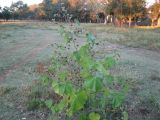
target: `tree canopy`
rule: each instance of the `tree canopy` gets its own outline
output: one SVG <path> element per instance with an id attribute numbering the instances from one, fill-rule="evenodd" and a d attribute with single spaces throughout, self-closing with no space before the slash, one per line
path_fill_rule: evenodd
<path id="1" fill-rule="evenodd" d="M 146 14 L 146 4 L 145 0 L 111 0 L 107 6 L 106 7 L 106 12 L 109 14 L 111 14 L 115 16 L 120 19 L 126 18 L 130 20 L 129 21 L 130 23 L 132 19 L 138 17 L 140 17 Z"/>

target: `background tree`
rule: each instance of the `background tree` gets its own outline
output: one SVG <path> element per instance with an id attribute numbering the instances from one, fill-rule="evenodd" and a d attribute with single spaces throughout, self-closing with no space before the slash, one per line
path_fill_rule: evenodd
<path id="1" fill-rule="evenodd" d="M 2 7 L 0 5 L 0 18 L 1 20 L 3 16 L 2 15 Z"/>
<path id="2" fill-rule="evenodd" d="M 114 16 L 120 20 L 120 24 L 123 18 L 127 18 L 129 22 L 129 28 L 131 25 L 131 23 L 134 18 L 143 16 L 144 14 L 145 16 L 146 10 L 146 4 L 145 0 L 111 0 L 107 6 L 106 7 L 106 12 L 109 14 L 113 14 Z"/>
<path id="3" fill-rule="evenodd" d="M 124 8 L 123 10 L 124 5 L 124 1 L 116 0 L 110 0 L 106 7 L 106 13 L 113 16 L 114 20 L 113 20 L 115 23 L 115 16 L 120 22 L 121 25 L 121 21 L 124 16 L 123 12 Z"/>
<path id="4" fill-rule="evenodd" d="M 26 19 L 28 16 L 29 12 L 29 8 L 26 3 L 25 5 L 23 2 L 24 1 L 18 1 L 14 3 L 10 6 L 10 8 L 12 15 L 13 19 Z"/>
<path id="5" fill-rule="evenodd" d="M 144 0 L 126 0 L 126 4 L 128 5 L 124 6 L 125 11 L 124 9 L 123 13 L 129 20 L 129 27 L 131 27 L 131 23 L 133 18 L 144 16 L 146 13 L 146 1 Z"/>
<path id="6" fill-rule="evenodd" d="M 152 20 L 152 25 L 154 25 L 154 22 L 155 20 L 157 25 L 158 20 L 160 17 L 160 3 L 156 3 L 154 4 L 151 6 L 150 6 L 148 10 L 150 14 L 150 16 Z"/>
<path id="7" fill-rule="evenodd" d="M 33 14 L 35 14 L 35 18 L 38 19 L 42 19 L 40 20 L 45 19 L 46 19 L 47 16 L 44 10 L 44 4 L 42 3 L 40 3 L 37 8 L 33 11 Z"/>
<path id="8" fill-rule="evenodd" d="M 46 16 L 48 19 L 49 20 L 51 20 L 53 18 L 54 10 L 54 5 L 53 5 L 55 1 L 53 0 L 43 0 L 43 8 L 45 12 Z"/>
<path id="9" fill-rule="evenodd" d="M 10 9 L 9 7 L 4 7 L 2 12 L 3 18 L 4 19 L 7 21 L 11 18 L 11 14 Z"/>

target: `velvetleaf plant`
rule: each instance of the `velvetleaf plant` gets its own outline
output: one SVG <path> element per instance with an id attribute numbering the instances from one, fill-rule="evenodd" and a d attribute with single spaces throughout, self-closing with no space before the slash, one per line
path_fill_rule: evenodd
<path id="1" fill-rule="evenodd" d="M 51 109 L 53 115 L 52 118 L 54 120 L 58 120 L 55 113 L 62 113 L 65 119 L 69 119 L 75 118 L 78 120 L 112 120 L 114 116 L 118 114 L 121 119 L 127 120 L 128 116 L 127 112 L 123 111 L 123 104 L 126 94 L 128 90 L 128 85 L 122 80 L 116 79 L 110 74 L 110 70 L 116 63 L 114 57 L 105 57 L 104 59 L 100 59 L 95 58 L 95 53 L 92 49 L 96 47 L 96 38 L 90 31 L 86 35 L 86 41 L 81 45 L 77 42 L 79 41 L 77 37 L 80 33 L 76 29 L 81 29 L 80 24 L 76 19 L 77 26 L 73 31 L 69 30 L 65 27 L 61 25 L 60 28 L 60 35 L 64 38 L 64 42 L 60 44 L 56 44 L 57 49 L 56 49 L 54 57 L 52 59 L 52 63 L 48 70 L 48 76 L 46 80 L 44 78 L 44 82 L 52 86 L 53 92 L 60 96 L 59 101 L 55 103 L 52 99 L 44 101 L 50 110 Z"/>

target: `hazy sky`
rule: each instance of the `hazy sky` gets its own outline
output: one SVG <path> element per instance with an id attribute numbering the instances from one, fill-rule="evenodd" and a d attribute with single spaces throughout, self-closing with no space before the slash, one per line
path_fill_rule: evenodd
<path id="1" fill-rule="evenodd" d="M 5 6 L 10 6 L 12 2 L 16 2 L 20 0 L 18 0 L 0 0 L 0 6 L 4 7 Z M 41 3 L 43 0 L 21 0 L 22 1 L 25 3 L 27 3 L 29 5 Z"/>
<path id="2" fill-rule="evenodd" d="M 4 7 L 5 6 L 10 6 L 12 2 L 15 2 L 19 0 L 0 0 L 0 6 Z M 23 2 L 28 4 L 28 5 L 41 3 L 43 0 L 22 0 Z M 151 4 L 154 3 L 155 0 L 146 0 L 147 2 L 147 3 Z"/>

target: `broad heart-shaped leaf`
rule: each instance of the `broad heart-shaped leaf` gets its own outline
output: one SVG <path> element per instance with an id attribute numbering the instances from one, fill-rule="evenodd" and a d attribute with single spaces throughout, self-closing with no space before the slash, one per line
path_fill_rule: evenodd
<path id="1" fill-rule="evenodd" d="M 81 47 L 79 51 L 79 53 L 81 57 L 85 56 L 89 56 L 88 55 L 90 56 L 89 52 L 89 45 L 88 44 L 86 45 Z"/>
<path id="2" fill-rule="evenodd" d="M 87 38 L 88 42 L 94 44 L 96 39 L 97 38 L 93 35 L 94 34 L 90 32 L 87 34 Z"/>
<path id="3" fill-rule="evenodd" d="M 63 82 L 59 83 L 59 82 L 54 80 L 52 83 L 52 87 L 55 93 L 61 96 L 66 95 L 71 95 L 73 93 L 74 89 L 71 83 L 67 82 Z"/>
<path id="4" fill-rule="evenodd" d="M 92 91 L 95 92 L 102 90 L 103 87 L 102 80 L 101 80 L 97 78 L 91 78 L 93 79 L 86 80 L 84 84 L 85 86 L 86 87 Z"/>
<path id="5" fill-rule="evenodd" d="M 82 56 L 80 60 L 80 64 L 83 68 L 90 69 L 91 69 L 93 65 L 93 60 L 88 56 L 84 56 L 82 59 Z"/>
<path id="6" fill-rule="evenodd" d="M 88 96 L 86 92 L 87 91 L 81 91 L 71 96 L 69 97 L 71 97 L 70 100 L 71 100 L 70 103 L 70 108 L 68 112 L 68 115 L 71 116 L 76 112 L 82 109 L 84 106 L 87 100 Z"/>
<path id="7" fill-rule="evenodd" d="M 89 120 L 100 120 L 100 115 L 98 113 L 92 112 L 89 114 Z"/>
<path id="8" fill-rule="evenodd" d="M 77 59 L 77 61 L 83 68 L 87 68 L 88 69 L 92 67 L 94 62 L 94 61 L 91 56 L 90 50 L 89 49 L 89 45 L 84 45 L 86 46 L 82 46 L 79 51 L 73 53 L 73 55 L 75 59 L 76 61 Z"/>
<path id="9" fill-rule="evenodd" d="M 59 75 L 58 75 L 60 80 L 63 81 L 66 79 L 68 73 L 66 72 L 68 71 L 62 71 L 64 72 L 60 72 Z"/>
<path id="10" fill-rule="evenodd" d="M 94 63 L 94 61 L 92 57 L 91 56 L 90 49 L 89 51 L 89 47 L 87 44 L 86 46 L 82 47 L 79 52 L 79 53 L 81 57 L 81 58 L 79 62 L 82 67 L 88 69 L 92 68 L 92 67 Z"/>

